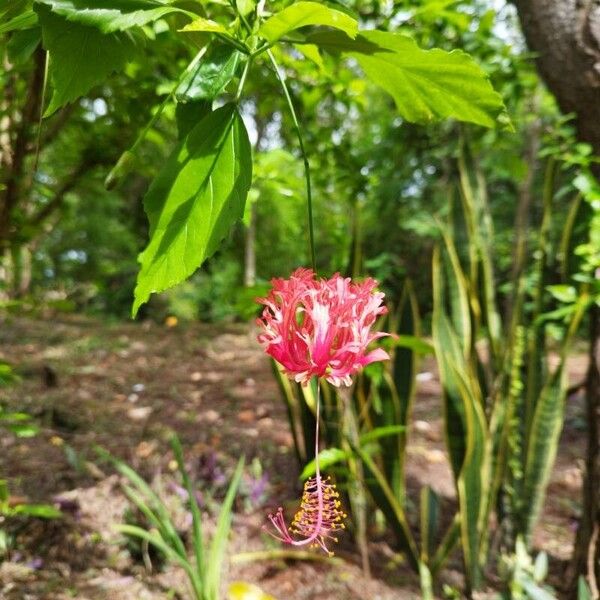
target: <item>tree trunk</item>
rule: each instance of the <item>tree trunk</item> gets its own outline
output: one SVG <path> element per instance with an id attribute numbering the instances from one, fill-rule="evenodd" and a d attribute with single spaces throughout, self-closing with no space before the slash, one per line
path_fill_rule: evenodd
<path id="1" fill-rule="evenodd" d="M 521 23 L 529 48 L 537 53 L 536 64 L 539 72 L 564 113 L 575 113 L 578 138 L 592 145 L 596 153 L 600 155 L 600 2 L 596 0 L 515 0 Z"/>
<path id="2" fill-rule="evenodd" d="M 580 140 L 591 144 L 595 154 L 600 155 L 600 0 L 514 0 L 529 48 L 537 54 L 536 62 L 539 73 L 556 99 L 561 110 L 575 115 L 575 126 Z M 586 573 L 593 592 L 598 598 L 597 583 L 600 579 L 598 531 L 600 524 L 600 310 L 595 306 L 590 313 L 590 362 L 586 388 L 589 435 L 583 496 L 583 513 L 577 537 L 573 562 L 574 582 L 578 573 Z M 596 176 L 600 176 L 600 171 L 596 169 Z"/>
<path id="3" fill-rule="evenodd" d="M 21 199 L 21 180 L 23 176 L 31 138 L 33 137 L 34 127 L 38 121 L 41 108 L 42 92 L 44 82 L 45 62 L 45 53 L 39 47 L 34 54 L 34 67 L 29 81 L 23 106 L 18 119 L 11 120 L 10 127 L 15 129 L 15 132 L 9 131 L 9 135 L 12 140 L 10 150 L 3 150 L 2 181 L 5 187 L 0 196 L 0 249 L 6 249 L 11 233 L 11 225 L 12 211 Z M 3 157 L 9 151 L 10 157 Z"/>

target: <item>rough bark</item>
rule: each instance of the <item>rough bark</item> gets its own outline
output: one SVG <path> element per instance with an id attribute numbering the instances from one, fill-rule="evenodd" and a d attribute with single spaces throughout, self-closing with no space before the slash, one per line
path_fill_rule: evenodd
<path id="1" fill-rule="evenodd" d="M 600 155 L 600 0 L 515 0 L 523 30 L 529 48 L 537 54 L 536 63 L 539 72 L 564 113 L 574 113 L 579 138 L 591 144 Z"/>

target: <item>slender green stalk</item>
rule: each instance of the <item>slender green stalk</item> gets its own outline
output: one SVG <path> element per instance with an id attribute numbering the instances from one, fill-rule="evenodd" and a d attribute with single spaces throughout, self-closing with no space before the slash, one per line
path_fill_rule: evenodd
<path id="1" fill-rule="evenodd" d="M 208 46 L 204 46 L 196 55 L 181 74 L 169 93 L 160 105 L 157 110 L 140 133 L 129 151 L 133 153 L 145 138 L 148 132 L 153 126 L 161 115 L 164 109 L 174 96 L 177 89 L 186 76 L 193 70 L 204 55 L 206 53 Z"/>
<path id="2" fill-rule="evenodd" d="M 266 51 L 272 64 L 285 96 L 290 112 L 297 137 L 303 160 L 306 184 L 308 213 L 309 235 L 312 268 L 316 273 L 316 258 L 314 236 L 314 229 L 312 199 L 312 194 L 310 168 L 304 144 L 301 130 L 293 103 L 287 86 L 285 81 L 285 77 L 274 57 L 270 49 Z"/>
<path id="3" fill-rule="evenodd" d="M 246 80 L 250 67 L 252 60 L 251 56 L 247 61 L 244 67 L 240 80 L 236 94 L 235 98 L 235 102 L 238 103 L 240 99 Z"/>
<path id="4" fill-rule="evenodd" d="M 34 162 L 32 170 L 34 173 L 37 171 L 41 147 L 41 141 L 42 125 L 48 82 L 49 68 L 50 56 L 48 51 L 45 55 L 44 74 L 40 106 L 40 110 L 37 130 Z"/>

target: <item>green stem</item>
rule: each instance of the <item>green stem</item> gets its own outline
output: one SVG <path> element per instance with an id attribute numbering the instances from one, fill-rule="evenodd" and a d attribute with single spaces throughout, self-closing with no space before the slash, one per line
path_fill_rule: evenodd
<path id="1" fill-rule="evenodd" d="M 309 236 L 311 259 L 312 267 L 316 274 L 316 258 L 314 236 L 314 230 L 310 168 L 306 152 L 300 127 L 294 107 L 288 88 L 285 82 L 285 76 L 280 69 L 271 51 L 267 50 L 267 54 L 274 68 L 277 77 L 282 87 L 290 112 L 297 137 L 303 160 L 306 184 L 308 213 Z"/>
<path id="2" fill-rule="evenodd" d="M 207 50 L 207 46 L 199 51 L 180 76 L 170 92 L 154 114 L 140 133 L 129 151 L 133 153 L 144 139 L 149 131 L 153 126 L 161 115 L 168 102 L 171 101 L 176 91 L 183 80 L 196 66 Z"/>
<path id="3" fill-rule="evenodd" d="M 252 60 L 251 56 L 246 63 L 243 70 L 238 87 L 235 98 L 235 102 L 238 103 L 241 97 L 243 89 L 250 67 Z"/>
<path id="4" fill-rule="evenodd" d="M 41 145 L 41 137 L 43 116 L 48 83 L 49 67 L 49 63 L 50 59 L 49 52 L 45 52 L 44 76 L 40 106 L 40 111 L 36 137 L 35 158 L 34 156 L 33 172 L 37 171 L 39 160 Z"/>
<path id="5" fill-rule="evenodd" d="M 252 53 L 249 49 L 245 44 L 240 42 L 234 38 L 228 35 L 217 33 L 216 36 L 219 40 L 225 43 L 236 48 L 237 50 L 246 55 L 250 55 Z"/>

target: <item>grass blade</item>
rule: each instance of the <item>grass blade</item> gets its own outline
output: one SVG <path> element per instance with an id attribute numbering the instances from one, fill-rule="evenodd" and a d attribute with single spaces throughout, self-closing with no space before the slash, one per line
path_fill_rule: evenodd
<path id="1" fill-rule="evenodd" d="M 206 598 L 209 600 L 217 600 L 219 596 L 219 586 L 223 560 L 226 548 L 227 540 L 231 527 L 233 502 L 242 476 L 245 458 L 241 457 L 238 462 L 237 466 L 228 489 L 225 499 L 221 507 L 216 529 L 212 540 L 207 558 L 207 564 L 205 581 L 206 587 Z"/>

